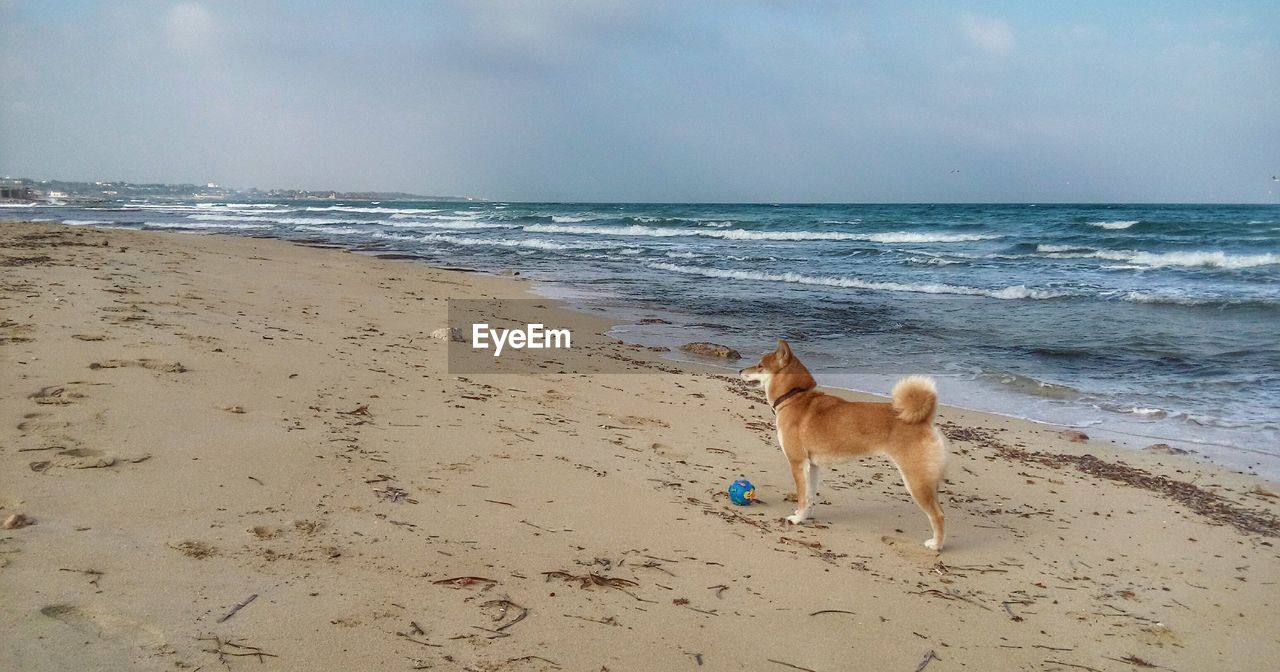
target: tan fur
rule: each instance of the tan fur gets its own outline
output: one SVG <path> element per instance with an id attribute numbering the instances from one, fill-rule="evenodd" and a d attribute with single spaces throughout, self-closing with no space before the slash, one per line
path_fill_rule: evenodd
<path id="1" fill-rule="evenodd" d="M 783 340 L 779 340 L 776 351 L 765 354 L 757 365 L 741 370 L 742 378 L 763 383 L 769 404 L 776 405 L 778 433 L 796 485 L 797 511 L 788 521 L 799 524 L 807 518 L 814 502 L 820 467 L 882 452 L 898 467 L 908 492 L 929 518 L 933 535 L 924 545 L 941 551 L 945 538 L 944 517 L 937 498 L 946 460 L 946 441 L 933 423 L 937 402 L 936 387 L 930 378 L 912 375 L 897 382 L 892 391 L 892 403 L 852 402 L 816 390 L 816 381 Z"/>

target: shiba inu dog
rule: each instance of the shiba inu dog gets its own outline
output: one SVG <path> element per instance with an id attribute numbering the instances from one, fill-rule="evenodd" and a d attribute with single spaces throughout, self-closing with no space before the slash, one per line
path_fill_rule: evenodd
<path id="1" fill-rule="evenodd" d="M 790 465 L 796 488 L 797 510 L 786 521 L 798 525 L 808 518 L 815 502 L 821 467 L 876 453 L 885 453 L 897 467 L 912 498 L 929 517 L 933 536 L 923 543 L 928 548 L 941 551 L 945 540 L 944 516 L 938 501 L 938 489 L 942 479 L 947 455 L 945 438 L 933 423 L 937 402 L 936 386 L 930 377 L 914 376 L 903 378 L 894 385 L 891 403 L 851 402 L 816 390 L 816 381 L 783 340 L 779 340 L 775 350 L 762 356 L 758 364 L 739 371 L 743 379 L 760 383 L 775 413 L 779 443 Z"/>

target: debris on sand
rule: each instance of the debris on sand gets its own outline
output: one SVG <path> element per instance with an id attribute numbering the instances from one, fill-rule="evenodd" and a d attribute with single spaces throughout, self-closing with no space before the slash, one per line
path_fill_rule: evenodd
<path id="1" fill-rule="evenodd" d="M 736 350 L 727 346 L 706 342 L 692 342 L 684 345 L 680 346 L 680 350 L 689 353 L 703 356 L 734 360 L 742 359 L 741 354 Z"/>
<path id="2" fill-rule="evenodd" d="M 34 524 L 35 520 L 21 513 L 14 513 L 5 518 L 0 524 L 0 528 L 5 529 L 19 529 Z"/>
<path id="3" fill-rule="evenodd" d="M 1242 532 L 1280 538 L 1280 519 L 1268 512 L 1243 508 L 1204 488 L 1123 464 L 1104 461 L 1090 454 L 1078 455 L 1033 451 L 1008 446 L 996 439 L 996 432 L 984 429 L 960 427 L 951 423 L 943 423 L 941 427 L 949 439 L 973 443 L 994 450 L 1000 457 L 1057 468 L 1071 467 L 1086 474 L 1154 492 L 1179 503 L 1192 511 L 1221 524 L 1229 525 Z"/>

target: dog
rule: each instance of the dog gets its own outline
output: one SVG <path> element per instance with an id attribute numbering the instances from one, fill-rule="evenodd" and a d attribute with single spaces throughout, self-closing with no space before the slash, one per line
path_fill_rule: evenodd
<path id="1" fill-rule="evenodd" d="M 928 376 L 908 376 L 894 384 L 891 403 L 851 402 L 816 390 L 817 382 L 784 340 L 779 340 L 775 350 L 762 356 L 758 364 L 740 370 L 741 378 L 761 385 L 776 416 L 779 444 L 789 463 L 796 486 L 797 510 L 785 520 L 796 525 L 808 520 L 814 504 L 822 467 L 877 453 L 885 453 L 898 468 L 908 492 L 929 518 L 933 536 L 924 542 L 925 547 L 941 552 L 945 538 L 944 516 L 938 501 L 938 489 L 943 478 L 947 455 L 946 439 L 934 424 L 937 401 L 936 385 Z"/>

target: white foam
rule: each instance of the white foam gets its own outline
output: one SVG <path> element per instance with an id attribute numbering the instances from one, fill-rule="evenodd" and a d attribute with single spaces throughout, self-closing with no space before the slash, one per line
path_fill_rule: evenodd
<path id="1" fill-rule="evenodd" d="M 104 220 L 89 220 L 68 219 L 60 221 L 63 224 L 78 226 L 87 226 L 108 224 L 111 222 Z"/>
<path id="2" fill-rule="evenodd" d="M 1077 252 L 1093 252 L 1094 248 L 1069 245 L 1060 245 L 1038 244 L 1036 250 L 1039 253 L 1054 253 Z"/>
<path id="3" fill-rule="evenodd" d="M 1139 223 L 1139 220 L 1118 220 L 1116 221 L 1107 221 L 1089 222 L 1088 225 L 1105 229 L 1114 230 L 1121 230 L 1126 229 L 1134 225 Z"/>
<path id="4" fill-rule="evenodd" d="M 968 242 L 999 239 L 1001 235 L 987 234 L 963 234 L 929 233 L 897 232 L 893 233 L 869 234 L 865 239 L 871 242 L 888 243 L 935 243 Z"/>
<path id="5" fill-rule="evenodd" d="M 1023 285 L 1010 286 L 999 290 L 990 290 L 939 283 L 924 283 L 912 284 L 889 282 L 868 281 L 856 278 L 833 276 L 811 276 L 795 273 L 778 274 L 755 271 L 730 270 L 683 266 L 666 263 L 653 263 L 648 266 L 655 269 L 702 276 L 727 279 L 793 283 L 798 284 L 847 288 L 918 293 L 984 296 L 1004 300 L 1027 299 L 1050 299 L 1067 295 L 1062 293 L 1030 289 Z"/>
<path id="6" fill-rule="evenodd" d="M 461 219 L 415 220 L 396 219 L 393 221 L 379 222 L 393 227 L 410 229 L 417 228 L 428 228 L 458 230 L 509 229 L 518 228 L 516 225 Z"/>
<path id="7" fill-rule="evenodd" d="M 166 228 L 173 228 L 195 230 L 238 229 L 242 230 L 270 228 L 271 224 L 259 224 L 240 222 L 229 222 L 225 223 L 209 222 L 148 222 L 144 224 L 149 227 Z"/>
<path id="8" fill-rule="evenodd" d="M 265 221 L 266 218 L 255 216 L 245 215 L 201 213 L 199 214 L 192 214 L 187 216 L 188 219 L 199 221 L 243 221 L 250 220 Z"/>
<path id="9" fill-rule="evenodd" d="M 1136 251 L 1104 251 L 1092 252 L 1089 257 L 1125 262 L 1152 267 L 1207 267 L 1233 269 L 1240 269 L 1280 264 L 1280 255 L 1272 253 L 1249 255 L 1234 255 L 1219 251 L 1200 251 L 1155 253 Z"/>
<path id="10" fill-rule="evenodd" d="M 1194 251 L 1184 252 L 1178 251 L 1159 253 L 1130 250 L 1097 250 L 1085 247 L 1049 245 L 1038 245 L 1036 251 L 1052 258 L 1093 258 L 1121 262 L 1138 267 L 1203 267 L 1233 269 L 1240 269 L 1280 264 L 1280 254 L 1270 253 L 1249 255 L 1229 254 L 1222 251 Z"/>
<path id="11" fill-rule="evenodd" d="M 401 214 L 406 215 L 425 214 L 435 212 L 439 212 L 441 210 L 433 210 L 413 208 L 364 207 L 335 205 L 336 206 L 312 207 L 308 207 L 304 210 L 311 212 L 338 212 L 372 214 Z"/>
<path id="12" fill-rule="evenodd" d="M 351 235 L 363 233 L 363 231 L 351 227 L 341 226 L 321 226 L 304 224 L 295 226 L 295 230 L 338 235 Z"/>
<path id="13" fill-rule="evenodd" d="M 373 236 L 401 240 L 411 240 L 421 242 L 437 242 L 462 246 L 479 246 L 517 248 L 526 248 L 547 251 L 555 251 L 605 249 L 621 247 L 621 244 L 607 242 L 588 244 L 562 243 L 538 238 L 506 239 L 475 237 L 464 237 L 445 234 L 429 233 L 417 236 L 407 236 L 374 231 Z"/>
<path id="14" fill-rule="evenodd" d="M 217 208 L 240 209 L 248 208 L 253 209 L 284 208 L 289 206 L 283 204 L 271 203 L 201 203 L 196 205 L 197 208 Z"/>
<path id="15" fill-rule="evenodd" d="M 941 266 L 963 264 L 964 262 L 949 260 L 938 257 L 909 257 L 906 261 L 911 264 L 931 266 Z"/>
<path id="16" fill-rule="evenodd" d="M 533 224 L 523 228 L 530 232 L 590 235 L 664 237 L 707 237 L 736 240 L 793 241 L 855 241 L 893 243 L 965 242 L 1001 238 L 997 235 L 973 234 L 917 233 L 906 232 L 869 234 L 855 234 L 839 232 L 801 231 L 752 231 L 739 229 L 717 230 L 686 228 L 661 228 L 636 225 L 626 226 L 586 226 Z"/>

